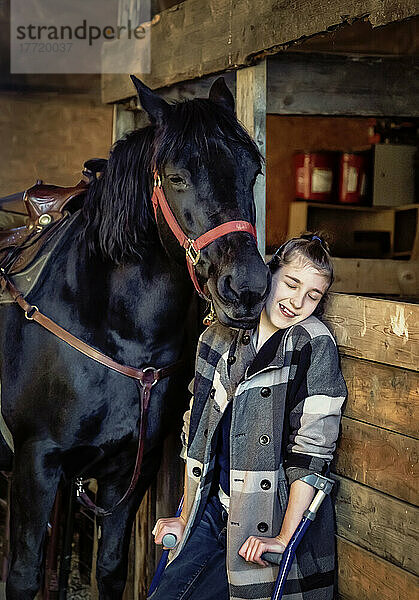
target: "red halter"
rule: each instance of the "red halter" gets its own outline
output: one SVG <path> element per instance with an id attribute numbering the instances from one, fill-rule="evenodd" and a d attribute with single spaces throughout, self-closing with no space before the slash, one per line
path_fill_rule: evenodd
<path id="1" fill-rule="evenodd" d="M 157 209 L 160 208 L 165 219 L 169 227 L 181 245 L 185 250 L 188 270 L 195 288 L 200 295 L 205 298 L 205 296 L 198 282 L 194 268 L 200 259 L 200 251 L 213 241 L 231 232 L 248 232 L 257 240 L 255 227 L 250 223 L 246 221 L 229 221 L 214 228 L 205 233 L 194 240 L 187 237 L 179 225 L 165 197 L 160 178 L 156 170 L 154 173 L 154 188 L 152 200 L 156 221 L 157 223 Z"/>

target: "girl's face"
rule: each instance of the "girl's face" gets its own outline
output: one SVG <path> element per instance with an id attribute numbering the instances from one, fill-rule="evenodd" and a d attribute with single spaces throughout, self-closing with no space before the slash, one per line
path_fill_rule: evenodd
<path id="1" fill-rule="evenodd" d="M 284 329 L 305 319 L 312 314 L 329 286 L 329 277 L 322 273 L 310 262 L 297 256 L 288 264 L 281 267 L 272 277 L 272 287 L 265 306 L 265 313 L 272 325 L 279 329 Z"/>

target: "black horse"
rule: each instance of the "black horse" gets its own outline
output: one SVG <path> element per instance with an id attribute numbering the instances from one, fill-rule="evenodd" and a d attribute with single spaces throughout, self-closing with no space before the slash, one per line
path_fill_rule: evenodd
<path id="1" fill-rule="evenodd" d="M 114 145 L 103 176 L 90 186 L 83 208 L 75 216 L 28 301 L 72 333 L 124 365 L 162 367 L 176 362 L 182 353 L 187 312 L 193 289 L 185 264 L 185 254 L 158 210 L 156 223 L 150 202 L 155 169 L 159 173 L 165 195 L 177 220 L 189 238 L 194 238 L 229 220 L 255 221 L 253 187 L 262 163 L 256 146 L 234 116 L 234 101 L 222 78 L 213 83 L 209 97 L 170 105 L 134 78 L 140 101 L 152 121 L 148 127 L 132 132 Z M 86 474 L 98 479 L 98 504 L 109 509 L 125 492 L 133 470 L 139 429 L 138 388 L 134 381 L 87 358 L 34 323 L 29 323 L 18 306 L 6 303 L 0 310 L 0 369 L 3 416 L 13 436 L 15 449 L 11 506 L 11 555 L 6 597 L 10 600 L 32 600 L 39 590 L 44 536 L 60 478 L 86 468 L 91 456 L 89 448 L 101 449 L 102 457 Z M 126 580 L 128 547 L 133 520 L 143 496 L 158 468 L 163 439 L 184 394 L 173 376 L 153 386 L 141 476 L 134 494 L 110 515 L 102 518 L 97 564 L 97 578 L 101 599 L 120 600 Z M 222 236 L 202 250 L 196 270 L 199 281 L 210 292 L 219 320 L 231 327 L 249 328 L 255 325 L 269 289 L 269 275 L 252 236 L 244 231 Z"/>

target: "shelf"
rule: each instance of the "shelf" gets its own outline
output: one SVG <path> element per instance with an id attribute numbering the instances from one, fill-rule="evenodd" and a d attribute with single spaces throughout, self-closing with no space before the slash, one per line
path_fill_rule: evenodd
<path id="1" fill-rule="evenodd" d="M 326 209 L 341 210 L 362 211 L 374 213 L 378 212 L 382 212 L 384 210 L 393 210 L 397 207 L 390 207 L 386 206 L 380 207 L 367 206 L 363 205 L 346 204 L 315 202 L 303 200 L 296 200 L 290 204 L 294 204 L 303 205 L 309 208 Z M 415 205 L 409 205 L 412 206 L 417 206 Z"/>
<path id="2" fill-rule="evenodd" d="M 334 204 L 304 201 L 296 200 L 290 204 L 289 217 L 288 238 L 298 236 L 304 231 L 323 231 L 330 237 L 332 252 L 343 258 L 378 258 L 409 257 L 415 254 L 415 241 L 418 237 L 419 219 L 419 204 L 410 204 L 392 207 L 388 206 L 372 206 Z"/>
<path id="3" fill-rule="evenodd" d="M 419 203 L 414 203 L 397 206 L 378 205 L 372 206 L 350 204 L 336 203 L 327 203 L 302 200 L 296 199 L 293 203 L 310 207 L 331 209 L 344 210 L 353 210 L 371 212 L 380 212 L 386 210 L 402 211 L 414 209 L 419 209 Z"/>

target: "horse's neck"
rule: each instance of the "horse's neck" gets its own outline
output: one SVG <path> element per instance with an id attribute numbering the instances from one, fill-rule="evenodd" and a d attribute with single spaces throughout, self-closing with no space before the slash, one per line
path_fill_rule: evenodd
<path id="1" fill-rule="evenodd" d="M 192 288 L 185 266 L 171 262 L 161 246 L 152 245 L 146 250 L 142 260 L 128 265 L 118 266 L 89 255 L 84 240 L 75 241 L 77 232 L 73 232 L 59 256 L 52 262 L 49 282 L 53 287 L 53 294 L 64 296 L 64 301 L 59 307 L 63 312 L 63 318 L 72 314 L 71 328 L 74 333 L 84 337 L 87 333 L 93 344 L 114 356 L 124 354 L 127 361 L 136 359 L 133 355 L 139 348 L 148 355 L 158 348 L 172 348 L 182 343 L 184 327 L 191 298 Z"/>

